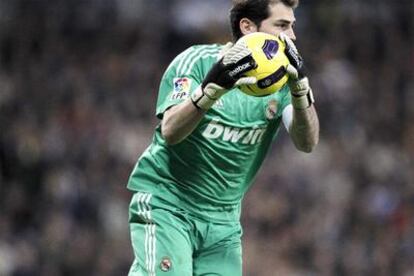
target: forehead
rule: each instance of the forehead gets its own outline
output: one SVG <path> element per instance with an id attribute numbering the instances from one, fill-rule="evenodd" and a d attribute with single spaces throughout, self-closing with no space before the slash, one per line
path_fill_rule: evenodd
<path id="1" fill-rule="evenodd" d="M 295 18 L 293 10 L 293 8 L 287 6 L 280 2 L 277 3 L 269 5 L 269 17 L 266 19 L 273 21 L 282 20 L 291 22 L 295 22 Z"/>

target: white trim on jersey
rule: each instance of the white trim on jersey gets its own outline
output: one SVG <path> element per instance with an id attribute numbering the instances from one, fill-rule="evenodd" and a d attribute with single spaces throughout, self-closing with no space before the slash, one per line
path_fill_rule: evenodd
<path id="1" fill-rule="evenodd" d="M 194 61 L 198 60 L 198 57 L 203 55 L 207 53 L 207 52 L 211 52 L 211 54 L 218 53 L 219 53 L 219 48 L 215 45 L 208 45 L 208 46 L 196 49 L 192 49 L 192 53 L 191 51 L 184 56 L 183 57 L 181 61 L 179 63 L 176 69 L 176 74 L 177 76 L 181 76 L 184 74 L 188 74 L 190 70 L 191 72 L 192 64 L 190 67 L 189 64 L 194 63 Z"/>
<path id="2" fill-rule="evenodd" d="M 185 72 L 186 75 L 190 73 L 194 65 L 197 61 L 198 59 L 202 59 L 210 57 L 215 57 L 219 56 L 219 51 L 218 53 L 217 49 L 210 49 L 212 50 L 207 50 L 200 52 L 199 56 L 198 58 L 194 58 L 191 62 L 192 63 L 187 64 L 187 69 Z"/>
<path id="3" fill-rule="evenodd" d="M 289 132 L 291 124 L 292 124 L 293 116 L 293 108 L 291 104 L 288 104 L 284 109 L 282 113 L 282 117 L 283 123 L 287 131 Z"/>

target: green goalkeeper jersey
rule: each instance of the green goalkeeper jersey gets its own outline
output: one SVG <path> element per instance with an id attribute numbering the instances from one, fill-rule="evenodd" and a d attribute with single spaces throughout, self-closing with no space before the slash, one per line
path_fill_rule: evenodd
<path id="1" fill-rule="evenodd" d="M 290 94 L 286 85 L 279 92 L 263 97 L 248 96 L 237 89 L 233 89 L 220 98 L 205 115 L 196 128 L 186 139 L 175 145 L 167 145 L 161 133 L 161 123 L 157 126 L 151 144 L 141 155 L 129 179 L 128 186 L 129 190 L 150 192 L 161 198 L 166 203 L 200 216 L 219 221 L 238 220 L 240 215 L 240 206 L 242 198 L 252 182 L 265 157 L 267 152 L 281 125 L 283 109 L 290 103 Z M 156 112 L 157 117 L 162 118 L 163 112 L 172 106 L 184 101 L 202 82 L 208 71 L 219 58 L 222 45 L 215 44 L 211 45 L 197 45 L 191 47 L 176 57 L 167 69 L 160 83 Z"/>

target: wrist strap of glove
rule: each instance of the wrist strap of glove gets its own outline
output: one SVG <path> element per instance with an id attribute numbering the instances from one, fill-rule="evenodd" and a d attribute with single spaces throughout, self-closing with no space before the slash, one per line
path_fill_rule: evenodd
<path id="1" fill-rule="evenodd" d="M 300 110 L 306 109 L 311 106 L 314 102 L 314 98 L 313 96 L 312 89 L 309 88 L 309 89 L 305 95 L 297 96 L 292 94 L 292 105 L 295 109 Z"/>
<path id="2" fill-rule="evenodd" d="M 196 108 L 206 111 L 211 108 L 214 104 L 226 91 L 222 87 L 217 85 L 213 83 L 208 83 L 204 88 L 204 89 L 200 85 L 191 95 L 191 99 Z"/>
<path id="3" fill-rule="evenodd" d="M 302 78 L 302 79 L 289 82 L 289 87 L 291 91 L 292 97 L 292 104 L 295 109 L 301 110 L 305 109 L 309 107 L 314 103 L 314 99 L 313 95 L 312 90 L 309 85 L 309 82 L 307 77 Z"/>

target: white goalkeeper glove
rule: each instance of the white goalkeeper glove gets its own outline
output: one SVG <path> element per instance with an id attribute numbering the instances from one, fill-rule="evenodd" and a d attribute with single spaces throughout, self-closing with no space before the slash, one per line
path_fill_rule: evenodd
<path id="1" fill-rule="evenodd" d="M 212 66 L 199 88 L 197 88 L 191 96 L 192 101 L 196 107 L 203 110 L 207 110 L 223 95 L 234 87 L 245 84 L 253 84 L 257 82 L 256 77 L 243 77 L 244 73 L 256 67 L 256 63 L 253 58 L 251 52 L 244 43 L 231 44 L 233 43 L 227 43 L 222 50 L 222 58 Z"/>
<path id="2" fill-rule="evenodd" d="M 296 47 L 292 40 L 288 36 L 283 33 L 282 32 L 279 36 L 280 39 L 285 42 L 285 53 L 289 60 L 290 64 L 286 68 L 287 72 L 289 76 L 288 84 L 292 97 L 292 106 L 296 109 L 305 109 L 309 107 L 314 103 L 314 99 L 311 87 L 310 87 L 308 78 L 306 77 L 304 65 L 303 60 Z"/>

